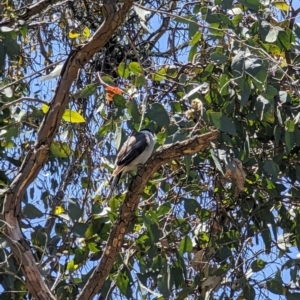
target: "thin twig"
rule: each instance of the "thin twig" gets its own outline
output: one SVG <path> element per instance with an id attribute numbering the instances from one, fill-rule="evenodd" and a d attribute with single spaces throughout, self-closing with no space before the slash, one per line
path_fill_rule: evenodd
<path id="1" fill-rule="evenodd" d="M 37 98 L 23 97 L 21 98 L 19 98 L 15 100 L 5 104 L 1 107 L 0 108 L 0 112 L 9 107 L 15 104 L 19 103 L 23 101 L 32 101 L 44 104 L 47 104 L 48 106 L 49 103 L 43 100 Z"/>
<path id="2" fill-rule="evenodd" d="M 55 66 L 60 63 L 65 61 L 65 59 L 61 59 L 63 60 L 60 60 L 39 70 L 40 71 L 37 71 L 27 76 L 23 77 L 20 79 L 10 83 L 0 88 L 0 92 L 9 87 L 13 86 L 18 83 L 24 80 L 25 79 L 29 78 L 35 75 L 36 74 L 37 74 L 54 66 Z"/>

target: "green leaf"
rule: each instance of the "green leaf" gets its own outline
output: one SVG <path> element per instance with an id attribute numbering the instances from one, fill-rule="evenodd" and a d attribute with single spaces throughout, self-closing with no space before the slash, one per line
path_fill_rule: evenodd
<path id="1" fill-rule="evenodd" d="M 181 103 L 178 101 L 172 101 L 170 104 L 172 108 L 173 113 L 180 113 L 182 112 Z"/>
<path id="2" fill-rule="evenodd" d="M 215 154 L 213 149 L 211 149 L 210 152 L 211 155 L 215 164 L 215 165 L 217 168 L 221 173 L 222 174 L 224 175 L 224 173 L 219 159 Z"/>
<path id="3" fill-rule="evenodd" d="M 238 2 L 247 7 L 251 10 L 255 11 L 256 12 L 258 11 L 261 5 L 259 1 L 257 0 L 238 0 Z"/>
<path id="4" fill-rule="evenodd" d="M 189 52 L 188 58 L 188 62 L 189 60 L 190 62 L 193 61 L 194 57 L 198 52 L 198 48 L 197 44 L 196 44 L 192 46 Z"/>
<path id="5" fill-rule="evenodd" d="M 184 156 L 185 166 L 187 176 L 189 176 L 190 169 L 191 163 L 191 155 L 186 155 Z"/>
<path id="6" fill-rule="evenodd" d="M 285 123 L 286 128 L 287 132 L 294 132 L 295 130 L 295 125 L 296 125 L 294 121 L 292 120 L 287 120 Z"/>
<path id="7" fill-rule="evenodd" d="M 286 32 L 282 31 L 280 31 L 278 35 L 278 38 L 281 43 L 285 49 L 286 50 L 290 50 L 291 47 L 291 43 L 290 38 Z"/>
<path id="8" fill-rule="evenodd" d="M 177 294 L 176 300 L 184 300 L 189 298 L 187 297 L 194 293 L 194 287 L 183 287 Z"/>
<path id="9" fill-rule="evenodd" d="M 290 153 L 292 148 L 294 147 L 295 139 L 295 134 L 296 133 L 292 132 L 285 131 L 285 142 L 286 150 L 288 154 Z"/>
<path id="10" fill-rule="evenodd" d="M 109 85 L 114 85 L 115 83 L 112 77 L 105 75 L 107 76 L 102 76 L 101 79 L 103 82 Z"/>
<path id="11" fill-rule="evenodd" d="M 90 84 L 83 88 L 83 89 L 80 94 L 80 98 L 85 98 L 90 96 L 96 92 L 97 90 L 97 85 L 93 83 L 91 84 Z"/>
<path id="12" fill-rule="evenodd" d="M 19 30 L 23 38 L 25 38 L 28 31 L 28 27 L 25 23 L 25 25 L 19 27 Z"/>
<path id="13" fill-rule="evenodd" d="M 163 216 L 161 215 L 166 215 L 171 209 L 172 207 L 170 202 L 168 202 L 163 204 L 158 208 L 157 215 L 156 213 L 157 217 Z"/>
<path id="14" fill-rule="evenodd" d="M 113 97 L 114 104 L 117 106 L 115 107 L 126 108 L 127 105 L 126 100 L 122 95 L 115 94 Z"/>
<path id="15" fill-rule="evenodd" d="M 246 285 L 243 290 L 242 297 L 240 295 L 239 299 L 255 300 L 255 290 L 251 285 L 247 284 Z"/>
<path id="16" fill-rule="evenodd" d="M 62 117 L 62 119 L 68 122 L 73 123 L 81 123 L 85 122 L 85 120 L 78 112 L 70 110 L 71 109 L 66 109 Z"/>
<path id="17" fill-rule="evenodd" d="M 245 53 L 246 55 L 245 51 L 239 51 L 234 57 L 232 61 L 232 62 L 231 66 L 234 77 L 239 77 L 243 75 L 244 71 L 244 67 Z"/>
<path id="18" fill-rule="evenodd" d="M 72 220 L 73 221 L 78 221 L 81 216 L 82 216 L 82 210 L 76 200 L 70 199 L 68 199 L 68 214 Z"/>
<path id="19" fill-rule="evenodd" d="M 68 143 L 63 142 L 59 142 L 53 141 L 50 146 L 50 150 L 53 155 L 57 157 L 64 158 L 68 158 L 72 154 L 72 150 L 70 148 Z"/>
<path id="20" fill-rule="evenodd" d="M 192 38 L 190 42 L 189 41 L 189 45 L 193 46 L 197 44 L 201 38 L 202 37 L 202 33 L 199 31 L 198 30 Z"/>
<path id="21" fill-rule="evenodd" d="M 75 222 L 73 227 L 72 228 L 72 232 L 76 235 L 80 237 L 85 237 L 85 233 L 88 228 L 89 225 L 85 223 L 81 223 Z"/>
<path id="22" fill-rule="evenodd" d="M 223 64 L 227 62 L 228 58 L 227 56 L 223 54 L 218 52 L 215 52 L 211 54 L 211 61 L 216 63 L 217 64 Z"/>
<path id="23" fill-rule="evenodd" d="M 245 63 L 244 67 L 246 72 L 250 75 L 255 78 L 259 71 L 261 71 L 262 65 L 262 60 L 257 58 L 247 58 L 244 63 Z"/>
<path id="24" fill-rule="evenodd" d="M 76 248 L 75 253 L 74 260 L 74 264 L 79 264 L 83 263 L 86 257 L 85 254 L 86 252 L 83 250 L 79 248 Z"/>
<path id="25" fill-rule="evenodd" d="M 286 300 L 299 300 L 300 298 L 300 293 L 291 292 L 287 291 L 286 295 L 285 293 Z"/>
<path id="26" fill-rule="evenodd" d="M 228 117 L 224 115 L 220 112 L 209 112 L 208 114 L 213 124 L 216 128 L 221 130 L 221 131 L 229 134 L 234 136 L 237 134 L 236 131 L 236 127 L 232 120 Z"/>
<path id="27" fill-rule="evenodd" d="M 259 258 L 258 259 L 253 262 L 252 261 L 251 268 L 253 272 L 258 272 L 262 270 L 267 264 L 267 263 Z"/>
<path id="28" fill-rule="evenodd" d="M 179 252 L 181 256 L 186 252 L 190 252 L 194 249 L 193 248 L 192 242 L 189 236 L 184 236 L 179 245 Z"/>
<path id="29" fill-rule="evenodd" d="M 44 216 L 44 212 L 43 214 L 35 205 L 29 203 L 25 205 L 22 211 L 23 215 L 27 218 L 31 219 L 40 218 Z"/>
<path id="30" fill-rule="evenodd" d="M 117 278 L 116 283 L 121 293 L 125 296 L 127 296 L 127 290 L 129 286 L 129 279 L 126 273 L 124 272 L 119 272 Z"/>
<path id="31" fill-rule="evenodd" d="M 6 50 L 7 55 L 11 58 L 14 58 L 20 54 L 20 47 L 17 42 L 13 39 L 9 37 L 6 37 L 3 42 L 4 42 L 4 46 Z"/>
<path id="32" fill-rule="evenodd" d="M 210 63 L 205 69 L 201 75 L 201 78 L 204 80 L 206 80 L 212 73 L 214 69 L 214 64 L 212 63 Z"/>
<path id="33" fill-rule="evenodd" d="M 268 175 L 271 175 L 273 180 L 277 180 L 278 179 L 278 175 L 280 170 L 278 164 L 275 162 L 271 160 L 266 160 L 263 167 L 264 171 L 266 171 Z"/>
<path id="34" fill-rule="evenodd" d="M 0 41 L 0 75 L 2 75 L 2 72 L 5 66 L 5 65 L 6 49 L 5 49 L 3 41 Z"/>
<path id="35" fill-rule="evenodd" d="M 129 70 L 135 74 L 136 75 L 141 74 L 143 70 L 142 69 L 142 68 L 138 62 L 131 62 L 129 65 Z"/>
<path id="36" fill-rule="evenodd" d="M 170 265 L 168 265 L 166 266 L 167 272 L 164 271 L 163 274 L 161 274 L 157 277 L 158 287 L 159 292 L 164 296 L 156 299 L 159 300 L 169 299 L 173 285 L 173 280 Z"/>
<path id="37" fill-rule="evenodd" d="M 175 263 L 174 261 L 175 267 L 172 266 L 171 268 L 172 276 L 174 278 L 174 282 L 176 289 L 181 288 L 183 287 L 185 282 L 184 280 L 183 273 L 184 275 L 184 270 L 180 267 L 179 263 L 175 261 Z"/>
<path id="38" fill-rule="evenodd" d="M 155 81 L 159 81 L 159 82 L 166 79 L 167 69 L 165 68 L 163 68 L 161 69 L 156 72 L 152 74 L 152 79 Z"/>
<path id="39" fill-rule="evenodd" d="M 281 295 L 285 295 L 287 290 L 286 288 L 282 286 L 282 283 L 277 281 L 277 280 L 272 279 L 268 281 L 266 285 L 268 290 L 274 294 Z"/>
<path id="40" fill-rule="evenodd" d="M 189 25 L 189 38 L 192 38 L 199 30 L 199 25 L 197 23 L 197 17 L 195 16 L 191 16 L 191 21 L 192 21 L 194 22 L 190 22 Z"/>
<path id="41" fill-rule="evenodd" d="M 245 80 L 247 79 L 239 81 L 243 84 L 239 87 L 241 87 L 241 102 L 242 106 L 246 106 L 247 103 L 249 99 L 249 97 L 251 93 L 251 89 L 250 80 Z"/>
<path id="42" fill-rule="evenodd" d="M 139 123 L 141 119 L 141 115 L 138 108 L 136 100 L 133 98 L 129 103 L 128 101 L 127 107 L 128 105 L 129 112 L 134 122 L 134 123 L 138 124 Z"/>
<path id="43" fill-rule="evenodd" d="M 192 199 L 183 199 L 184 203 L 184 205 L 185 211 L 191 215 L 193 215 L 197 213 L 197 212 L 201 210 L 201 206 L 200 205 L 196 200 Z"/>
<path id="44" fill-rule="evenodd" d="M 232 19 L 232 23 L 236 28 L 238 24 L 242 21 L 243 17 L 242 13 L 235 15 Z"/>
<path id="45" fill-rule="evenodd" d="M 270 231 L 267 227 L 266 229 L 261 231 L 261 235 L 263 239 L 265 245 L 265 249 L 267 255 L 268 254 L 270 253 L 272 238 L 270 232 Z"/>
<path id="46" fill-rule="evenodd" d="M 152 121 L 158 125 L 163 126 L 168 126 L 170 123 L 170 119 L 168 114 L 163 105 L 159 103 L 155 103 L 151 105 L 149 110 L 147 112 L 147 117 Z"/>
<path id="47" fill-rule="evenodd" d="M 135 78 L 135 80 L 134 85 L 138 88 L 142 86 L 147 84 L 147 82 L 144 76 L 142 75 L 138 76 Z"/>
<path id="48" fill-rule="evenodd" d="M 126 67 L 125 63 L 123 62 L 122 61 L 118 67 L 118 72 L 119 76 L 125 79 L 127 79 L 129 77 L 130 73 L 128 69 Z"/>

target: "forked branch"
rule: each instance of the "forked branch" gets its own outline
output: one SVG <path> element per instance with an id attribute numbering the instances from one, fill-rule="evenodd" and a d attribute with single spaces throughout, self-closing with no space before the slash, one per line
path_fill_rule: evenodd
<path id="1" fill-rule="evenodd" d="M 140 170 L 131 183 L 124 202 L 121 207 L 120 213 L 113 226 L 103 254 L 99 263 L 80 294 L 77 298 L 86 300 L 91 299 L 99 292 L 109 274 L 119 252 L 125 235 L 128 229 L 129 224 L 132 224 L 139 200 L 145 186 L 153 174 L 158 170 L 160 166 L 172 160 L 177 159 L 185 155 L 192 154 L 203 151 L 211 146 L 211 141 L 216 139 L 219 132 L 216 130 L 202 135 L 198 135 L 184 141 L 173 144 L 160 147 L 150 158 L 145 166 Z"/>

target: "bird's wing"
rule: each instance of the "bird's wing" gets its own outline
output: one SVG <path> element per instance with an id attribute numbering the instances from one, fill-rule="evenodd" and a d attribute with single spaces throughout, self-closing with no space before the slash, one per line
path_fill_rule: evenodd
<path id="1" fill-rule="evenodd" d="M 121 166 L 128 165 L 136 158 L 148 147 L 150 140 L 148 136 L 148 135 L 139 132 L 129 137 L 129 138 L 122 147 L 117 156 L 116 163 L 117 166 Z"/>

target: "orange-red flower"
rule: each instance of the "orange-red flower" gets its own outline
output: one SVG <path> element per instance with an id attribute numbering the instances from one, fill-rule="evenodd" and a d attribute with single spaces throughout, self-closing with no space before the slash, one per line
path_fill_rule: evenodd
<path id="1" fill-rule="evenodd" d="M 106 98 L 108 102 L 112 102 L 113 101 L 113 97 L 115 94 L 122 95 L 122 90 L 120 88 L 111 86 L 109 86 L 105 88 L 106 94 Z"/>

